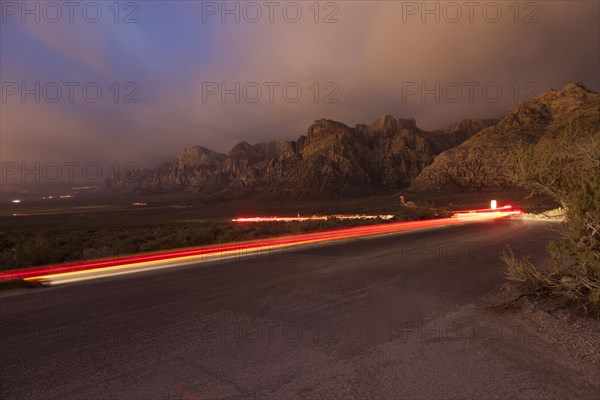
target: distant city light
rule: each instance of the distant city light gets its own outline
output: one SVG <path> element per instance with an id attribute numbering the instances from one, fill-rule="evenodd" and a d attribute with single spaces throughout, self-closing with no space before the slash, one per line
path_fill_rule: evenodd
<path id="1" fill-rule="evenodd" d="M 493 209 L 497 209 L 497 201 L 495 200 L 491 200 L 491 207 L 489 208 Z"/>
<path id="2" fill-rule="evenodd" d="M 12 203 L 19 203 L 22 201 L 18 199 L 14 199 L 16 200 L 12 200 Z"/>

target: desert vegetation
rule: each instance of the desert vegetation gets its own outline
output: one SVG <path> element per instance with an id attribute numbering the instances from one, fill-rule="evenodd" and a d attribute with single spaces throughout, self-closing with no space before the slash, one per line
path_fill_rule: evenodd
<path id="1" fill-rule="evenodd" d="M 0 232 L 0 270 L 104 258 L 116 258 L 132 254 L 180 248 L 192 247 L 314 231 L 326 229 L 387 222 L 381 219 L 365 220 L 347 220 L 333 219 L 290 223 L 278 222 L 243 224 L 232 222 L 230 218 L 175 214 L 138 216 L 133 213 L 116 214 L 101 213 L 89 215 L 84 220 L 80 215 L 60 216 L 60 225 L 51 219 L 36 216 L 36 222 L 18 224 Z M 392 221 L 427 219 L 447 216 L 448 214 L 430 205 L 409 208 L 399 208 Z"/>
<path id="2" fill-rule="evenodd" d="M 507 267 L 506 275 L 509 280 L 517 283 L 524 295 L 540 295 L 550 297 L 558 301 L 561 306 L 572 306 L 586 314 L 600 317 L 600 133 L 596 125 L 590 129 L 576 124 L 570 124 L 553 137 L 547 137 L 536 145 L 526 145 L 522 143 L 515 143 L 513 147 L 518 182 L 534 194 L 542 192 L 551 195 L 565 211 L 565 220 L 561 228 L 562 238 L 548 244 L 549 268 L 533 265 L 528 259 L 516 258 L 511 251 L 507 251 L 503 257 Z"/>

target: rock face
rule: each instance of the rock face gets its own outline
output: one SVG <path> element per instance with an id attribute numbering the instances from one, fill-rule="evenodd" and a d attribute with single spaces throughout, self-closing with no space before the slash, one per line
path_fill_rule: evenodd
<path id="1" fill-rule="evenodd" d="M 438 191 L 474 189 L 509 189 L 515 187 L 515 173 L 511 159 L 515 147 L 518 143 L 537 144 L 545 137 L 551 137 L 558 134 L 564 129 L 573 126 L 582 131 L 597 130 L 600 124 L 599 96 L 578 83 L 570 83 L 560 91 L 552 90 L 546 91 L 534 100 L 518 104 L 496 125 L 484 129 L 461 144 L 438 155 L 433 163 L 425 168 L 414 181 L 411 188 L 417 191 Z"/>
<path id="2" fill-rule="evenodd" d="M 164 164 L 153 170 L 133 170 L 114 180 L 115 184 L 137 190 L 155 191 L 192 190 L 209 194 L 219 194 L 231 196 L 248 195 L 284 198 L 300 198 L 317 195 L 334 197 L 346 195 L 371 193 L 377 191 L 408 186 L 425 166 L 433 162 L 435 156 L 442 151 L 457 145 L 483 128 L 495 125 L 496 120 L 468 120 L 439 131 L 427 132 L 418 128 L 414 119 L 397 119 L 389 114 L 378 118 L 369 125 L 361 125 L 351 128 L 339 122 L 323 119 L 315 121 L 309 128 L 307 134 L 292 142 L 276 141 L 251 145 L 245 142 L 238 143 L 227 155 L 214 152 L 200 146 L 183 149 L 172 163 Z"/>
<path id="3" fill-rule="evenodd" d="M 195 187 L 199 188 L 210 182 L 213 186 L 216 182 L 216 174 L 220 169 L 223 162 L 227 156 L 215 152 L 200 146 L 195 146 L 181 151 L 173 162 L 160 165 L 156 170 L 141 170 L 127 171 L 119 177 L 115 177 L 114 181 L 118 184 L 138 189 L 157 190 L 170 190 L 183 187 Z"/>
<path id="4" fill-rule="evenodd" d="M 409 187 L 419 191 L 463 190 L 467 188 L 490 189 L 514 187 L 513 174 L 510 163 L 511 146 L 516 142 L 537 143 L 543 136 L 556 134 L 569 123 L 598 127 L 598 94 L 590 91 L 578 83 L 571 83 L 560 91 L 552 90 L 545 92 L 535 100 L 518 104 L 501 121 L 492 119 L 465 120 L 449 127 L 431 132 L 421 130 L 413 119 L 397 119 L 390 115 L 381 116 L 368 125 L 362 124 L 352 128 L 342 123 L 325 119 L 317 120 L 310 126 L 306 135 L 300 136 L 295 142 L 275 141 L 257 144 L 239 143 L 227 154 L 221 154 L 199 146 L 183 149 L 172 163 L 166 163 L 153 170 L 140 170 L 130 171 L 114 179 L 115 185 L 135 190 L 156 191 L 189 190 L 211 195 L 226 196 L 247 196 L 276 198 L 333 197 L 363 194 Z"/>

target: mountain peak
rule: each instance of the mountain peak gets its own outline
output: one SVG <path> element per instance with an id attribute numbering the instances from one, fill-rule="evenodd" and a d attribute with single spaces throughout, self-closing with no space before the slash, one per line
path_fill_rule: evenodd
<path id="1" fill-rule="evenodd" d="M 328 137 L 349 132 L 350 128 L 346 125 L 340 122 L 326 119 L 319 119 L 314 122 L 308 129 L 307 140 L 306 145 L 310 144 L 308 143 L 319 141 Z"/>
<path id="2" fill-rule="evenodd" d="M 540 100 L 547 103 L 555 101 L 564 101 L 564 99 L 586 99 L 589 95 L 597 96 L 597 93 L 591 90 L 586 87 L 580 82 L 575 81 L 567 84 L 560 90 L 550 89 L 543 92 L 534 100 L 530 100 L 529 102 Z M 519 106 L 518 103 L 515 107 Z"/>
<path id="3" fill-rule="evenodd" d="M 315 120 L 308 130 L 309 134 L 314 131 L 321 130 L 328 130 L 345 129 L 349 129 L 348 126 L 340 122 L 328 119 L 323 118 Z"/>
<path id="4" fill-rule="evenodd" d="M 392 115 L 386 114 L 379 117 L 372 121 L 368 128 L 369 132 L 380 133 L 385 133 L 396 132 L 403 129 L 417 129 L 416 122 L 414 118 L 405 119 L 401 118 L 397 119 Z"/>
<path id="5" fill-rule="evenodd" d="M 585 87 L 583 83 L 578 81 L 573 81 L 564 86 L 561 92 L 583 91 L 588 92 L 592 92 L 586 87 Z"/>
<path id="6" fill-rule="evenodd" d="M 202 146 L 197 145 L 191 147 L 185 148 L 179 152 L 175 161 L 178 162 L 189 165 L 197 165 L 208 164 L 222 161 L 226 156 L 223 154 L 213 151 Z"/>
<path id="7" fill-rule="evenodd" d="M 372 121 L 368 127 L 369 131 L 374 132 L 385 132 L 391 130 L 397 130 L 397 122 L 394 116 L 390 115 L 391 114 L 387 114 L 379 117 Z"/>

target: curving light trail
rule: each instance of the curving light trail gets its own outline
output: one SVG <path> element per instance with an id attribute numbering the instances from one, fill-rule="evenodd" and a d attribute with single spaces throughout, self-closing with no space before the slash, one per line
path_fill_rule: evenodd
<path id="1" fill-rule="evenodd" d="M 47 285 L 53 285 L 112 276 L 218 260 L 233 256 L 241 257 L 285 247 L 335 241 L 437 227 L 456 225 L 487 219 L 501 218 L 521 214 L 521 211 L 510 206 L 495 209 L 487 209 L 456 212 L 452 217 L 426 220 L 386 223 L 346 228 L 337 228 L 308 233 L 194 248 L 135 255 L 116 258 L 20 269 L 0 272 L 0 281 L 20 280 Z"/>

